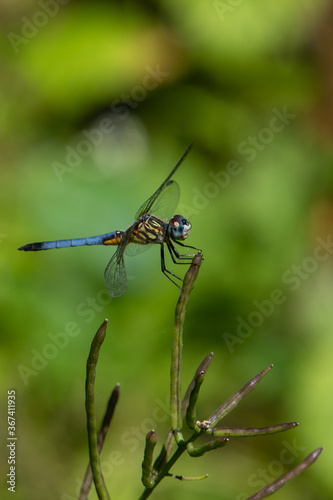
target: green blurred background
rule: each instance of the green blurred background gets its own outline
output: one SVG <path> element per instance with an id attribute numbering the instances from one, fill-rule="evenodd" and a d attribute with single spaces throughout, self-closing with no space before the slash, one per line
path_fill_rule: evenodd
<path id="1" fill-rule="evenodd" d="M 189 303 L 185 323 L 183 382 L 185 387 L 203 357 L 213 350 L 215 355 L 201 392 L 198 418 L 204 418 L 266 365 L 274 362 L 275 368 L 226 420 L 225 425 L 255 427 L 297 420 L 301 425 L 297 429 L 273 436 L 232 440 L 228 447 L 195 460 L 185 457 L 173 468 L 174 473 L 192 476 L 210 473 L 206 481 L 183 483 L 165 479 L 154 494 L 156 499 L 244 499 L 300 462 L 318 445 L 325 448 L 319 462 L 273 497 L 288 500 L 333 498 L 331 418 L 332 412 L 333 257 L 330 247 L 320 249 L 321 262 L 314 258 L 320 241 L 329 241 L 333 230 L 332 110 L 333 104 L 332 10 L 331 2 L 302 0 L 209 1 L 46 1 L 18 0 L 0 3 L 1 21 L 1 223 L 0 227 L 1 303 L 1 443 L 5 443 L 7 390 L 17 389 L 17 499 L 75 499 L 88 459 L 84 406 L 85 363 L 93 334 L 106 316 L 109 320 L 108 335 L 98 362 L 96 391 L 98 419 L 102 416 L 109 393 L 117 381 L 121 383 L 121 397 L 101 459 L 112 499 L 136 499 L 142 490 L 140 475 L 145 433 L 154 427 L 161 441 L 168 428 L 168 404 L 170 354 L 177 289 L 160 273 L 159 250 L 154 248 L 126 261 L 130 282 L 125 296 L 111 300 L 104 289 L 103 271 L 112 253 L 109 248 L 89 247 L 24 254 L 15 249 L 28 242 L 89 236 L 128 227 L 138 207 L 160 184 L 192 141 L 195 147 L 175 176 L 183 191 L 178 212 L 190 218 L 193 226 L 188 243 L 203 249 L 205 259 Z M 2 446 L 1 469 L 7 473 L 7 450 Z M 3 480 L 1 498 L 9 495 Z M 113 128 L 99 132 L 106 122 Z M 271 304 L 272 293 L 280 302 Z"/>

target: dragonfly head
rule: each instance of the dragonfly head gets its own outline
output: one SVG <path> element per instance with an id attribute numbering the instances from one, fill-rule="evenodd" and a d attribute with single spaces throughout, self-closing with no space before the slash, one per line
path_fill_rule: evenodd
<path id="1" fill-rule="evenodd" d="M 170 219 L 168 229 L 169 234 L 172 240 L 185 240 L 188 236 L 189 232 L 191 228 L 191 224 L 187 219 L 180 215 L 176 215 Z"/>

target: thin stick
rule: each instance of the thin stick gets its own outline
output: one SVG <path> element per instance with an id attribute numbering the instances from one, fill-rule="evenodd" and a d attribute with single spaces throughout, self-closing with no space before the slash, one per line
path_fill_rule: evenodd
<path id="1" fill-rule="evenodd" d="M 309 455 L 298 465 L 290 471 L 285 474 L 269 485 L 263 488 L 253 495 L 246 500 L 261 500 L 268 497 L 282 487 L 288 482 L 301 473 L 314 463 L 317 459 L 322 451 L 322 447 L 315 450 Z"/>
<path id="2" fill-rule="evenodd" d="M 117 384 L 113 390 L 109 399 L 104 417 L 97 437 L 97 445 L 98 453 L 100 454 L 103 447 L 106 436 L 108 432 L 115 408 L 119 398 L 119 384 Z M 80 492 L 79 500 L 87 500 L 93 479 L 92 472 L 90 464 L 89 464 L 86 470 L 82 485 Z"/>
<path id="3" fill-rule="evenodd" d="M 171 362 L 171 377 L 170 400 L 171 422 L 171 428 L 174 434 L 176 441 L 178 442 L 183 439 L 181 434 L 182 424 L 181 393 L 181 365 L 183 338 L 183 327 L 186 309 L 190 293 L 193 287 L 194 282 L 198 274 L 202 259 L 201 253 L 198 253 L 194 258 L 190 267 L 185 276 L 182 289 L 181 294 L 177 303 L 175 315 L 175 328 L 173 340 Z"/>
<path id="4" fill-rule="evenodd" d="M 92 342 L 90 352 L 87 360 L 86 371 L 86 403 L 87 425 L 90 463 L 95 486 L 98 497 L 101 500 L 111 500 L 105 486 L 101 469 L 97 444 L 97 437 L 95 413 L 94 402 L 94 386 L 96 371 L 96 365 L 98 360 L 100 348 L 104 340 L 106 333 L 107 320 L 104 321 L 98 330 Z"/>

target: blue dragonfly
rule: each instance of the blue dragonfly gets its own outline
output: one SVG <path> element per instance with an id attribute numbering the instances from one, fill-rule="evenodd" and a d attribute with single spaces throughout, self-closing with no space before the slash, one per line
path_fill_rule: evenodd
<path id="1" fill-rule="evenodd" d="M 184 217 L 180 215 L 172 215 L 178 203 L 180 195 L 180 188 L 176 181 L 171 179 L 193 146 L 191 144 L 176 165 L 161 185 L 149 199 L 140 207 L 135 216 L 135 222 L 124 231 L 115 231 L 92 237 L 29 243 L 19 248 L 18 250 L 31 251 L 47 250 L 57 248 L 91 245 L 107 245 L 118 246 L 116 251 L 105 269 L 105 281 L 106 287 L 112 297 L 119 297 L 127 290 L 127 280 L 123 254 L 132 255 L 137 254 L 149 245 L 160 244 L 161 260 L 161 269 L 165 276 L 179 288 L 173 278 L 183 281 L 179 277 L 166 268 L 165 263 L 164 245 L 165 243 L 172 259 L 175 264 L 188 264 L 196 253 L 180 254 L 174 244 L 202 252 L 198 249 L 181 243 L 188 237 L 192 224 Z"/>

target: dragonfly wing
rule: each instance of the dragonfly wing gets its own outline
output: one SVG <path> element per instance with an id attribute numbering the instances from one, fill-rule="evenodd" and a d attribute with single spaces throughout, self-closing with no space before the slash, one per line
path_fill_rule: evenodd
<path id="1" fill-rule="evenodd" d="M 180 188 L 177 182 L 173 180 L 169 180 L 165 185 L 163 182 L 163 189 L 159 188 L 140 208 L 134 217 L 137 219 L 146 213 L 153 215 L 163 220 L 169 220 L 174 214 L 175 209 L 178 203 L 180 196 Z"/>
<path id="2" fill-rule="evenodd" d="M 105 270 L 105 281 L 106 287 L 112 297 L 117 297 L 122 295 L 126 291 L 127 287 L 127 280 L 125 266 L 124 264 L 123 251 L 119 252 L 119 247 L 109 262 Z"/>
<path id="3" fill-rule="evenodd" d="M 150 248 L 151 248 L 151 244 L 143 245 L 132 243 L 128 245 L 125 250 L 125 254 L 129 256 L 134 256 L 145 251 Z"/>
<path id="4" fill-rule="evenodd" d="M 140 208 L 135 215 L 135 219 L 137 219 L 141 216 L 146 213 L 150 213 L 157 216 L 161 218 L 169 218 L 162 214 L 159 214 L 151 210 L 158 198 L 163 195 L 164 190 L 171 185 L 175 181 L 171 181 L 172 176 L 173 176 L 186 157 L 189 153 L 192 147 L 192 143 L 187 149 L 174 168 L 161 185 L 156 191 Z M 170 212 L 169 219 L 173 214 L 173 210 L 177 207 L 178 199 L 176 204 Z"/>

